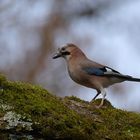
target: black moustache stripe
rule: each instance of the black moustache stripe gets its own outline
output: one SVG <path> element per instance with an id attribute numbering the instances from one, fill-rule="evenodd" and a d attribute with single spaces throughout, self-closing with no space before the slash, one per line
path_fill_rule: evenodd
<path id="1" fill-rule="evenodd" d="M 70 55 L 70 52 L 69 52 L 65 51 L 67 52 L 62 52 L 62 55 Z"/>

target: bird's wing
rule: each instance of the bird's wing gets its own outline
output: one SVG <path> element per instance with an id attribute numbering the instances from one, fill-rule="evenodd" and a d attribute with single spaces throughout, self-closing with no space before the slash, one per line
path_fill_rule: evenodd
<path id="1" fill-rule="evenodd" d="M 86 72 L 86 73 L 90 75 L 101 76 L 106 76 L 111 77 L 112 76 L 124 78 L 129 77 L 130 77 L 132 76 L 124 75 L 115 70 L 111 68 L 106 66 L 97 68 L 98 67 L 89 66 L 87 67 L 83 67 L 82 70 Z"/>
<path id="2" fill-rule="evenodd" d="M 115 71 L 115 70 L 105 66 L 104 67 L 96 68 L 98 67 L 89 66 L 88 67 L 84 67 L 82 68 L 87 74 L 92 75 L 101 76 L 109 74 L 121 74 L 117 71 Z"/>
<path id="3" fill-rule="evenodd" d="M 90 75 L 103 76 L 104 74 L 104 69 L 100 68 L 92 67 L 83 67 L 82 70 L 86 72 L 86 73 Z"/>

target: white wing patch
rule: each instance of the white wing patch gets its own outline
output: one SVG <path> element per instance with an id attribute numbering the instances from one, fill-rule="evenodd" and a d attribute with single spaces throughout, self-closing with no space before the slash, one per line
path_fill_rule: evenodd
<path id="1" fill-rule="evenodd" d="M 112 69 L 106 67 L 105 70 L 106 68 L 106 72 L 113 72 Z"/>
<path id="2" fill-rule="evenodd" d="M 105 67 L 106 72 L 105 70 L 104 74 L 119 75 L 121 74 L 117 71 L 109 67 Z"/>

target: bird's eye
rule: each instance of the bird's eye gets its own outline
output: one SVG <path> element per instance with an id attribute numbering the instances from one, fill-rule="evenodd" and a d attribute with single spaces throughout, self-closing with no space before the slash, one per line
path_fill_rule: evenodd
<path id="1" fill-rule="evenodd" d="M 65 51 L 65 48 L 60 49 L 63 51 Z"/>

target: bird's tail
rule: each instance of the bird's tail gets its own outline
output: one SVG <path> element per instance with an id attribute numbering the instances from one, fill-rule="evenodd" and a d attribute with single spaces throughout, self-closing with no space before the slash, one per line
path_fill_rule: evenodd
<path id="1" fill-rule="evenodd" d="M 127 81 L 129 81 L 140 82 L 140 78 L 135 78 L 131 76 L 127 75 L 120 75 L 120 77 Z"/>
<path id="2" fill-rule="evenodd" d="M 140 78 L 135 78 L 131 76 L 127 75 L 124 75 L 119 73 L 115 74 L 117 73 L 113 74 L 105 74 L 108 76 L 113 76 L 123 79 L 125 81 L 129 81 L 140 82 Z"/>
<path id="3" fill-rule="evenodd" d="M 129 77 L 125 80 L 131 81 L 140 82 L 140 78 L 137 78 Z"/>

